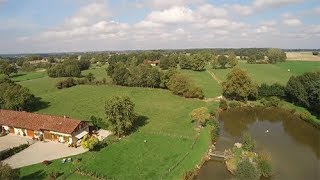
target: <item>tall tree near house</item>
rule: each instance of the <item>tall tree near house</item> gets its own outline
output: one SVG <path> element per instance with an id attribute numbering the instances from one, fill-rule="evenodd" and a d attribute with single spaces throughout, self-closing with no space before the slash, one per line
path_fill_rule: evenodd
<path id="1" fill-rule="evenodd" d="M 195 121 L 196 121 L 198 127 L 202 127 L 206 120 L 208 120 L 210 116 L 207 108 L 206 107 L 202 107 L 200 108 L 194 109 L 190 114 L 190 118 Z"/>
<path id="2" fill-rule="evenodd" d="M 110 125 L 112 131 L 119 137 L 128 133 L 132 129 L 134 121 L 135 121 L 136 117 L 134 110 L 134 104 L 130 99 L 129 97 L 125 96 L 116 96 L 106 101 L 105 106 L 105 111 L 107 123 Z"/>

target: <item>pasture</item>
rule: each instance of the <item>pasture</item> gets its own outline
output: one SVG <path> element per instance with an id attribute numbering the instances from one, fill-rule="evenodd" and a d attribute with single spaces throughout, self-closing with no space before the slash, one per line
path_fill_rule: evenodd
<path id="1" fill-rule="evenodd" d="M 195 128 L 189 117 L 189 113 L 194 109 L 203 106 L 214 108 L 218 104 L 206 103 L 203 101 L 195 99 L 187 99 L 173 95 L 170 91 L 161 89 L 144 88 L 124 87 L 108 85 L 97 86 L 93 85 L 81 85 L 66 89 L 59 90 L 55 88 L 55 84 L 59 79 L 46 77 L 22 82 L 19 83 L 28 88 L 37 96 L 41 97 L 43 101 L 48 102 L 48 107 L 38 111 L 39 113 L 60 115 L 64 115 L 83 120 L 88 120 L 91 115 L 100 117 L 104 117 L 104 104 L 105 100 L 115 95 L 127 95 L 134 101 L 137 114 L 141 117 L 141 126 L 136 132 L 116 143 L 97 152 L 90 152 L 79 156 L 84 160 L 78 165 L 84 168 L 115 179 L 149 179 L 152 177 L 168 177 L 176 179 L 182 176 L 182 173 L 193 168 L 201 159 L 208 147 L 210 140 L 210 136 L 207 129 L 203 129 L 193 149 L 191 147 L 197 135 Z M 21 169 L 21 177 L 33 177 L 32 173 L 39 172 L 48 172 L 53 170 L 63 172 L 62 178 L 69 177 L 71 171 L 77 166 L 67 164 L 67 168 L 61 168 L 60 161 L 56 161 L 51 165 L 47 167 L 41 164 L 25 167 Z M 182 161 L 174 170 L 169 173 L 168 170 L 179 161 Z M 100 69 L 89 70 L 96 75 Z M 184 160 L 180 160 L 188 153 L 188 155 Z M 70 177 L 76 177 L 80 175 L 73 174 Z M 145 139 L 148 143 L 143 143 Z"/>
<path id="2" fill-rule="evenodd" d="M 246 62 L 240 61 L 239 62 L 239 67 L 246 70 L 251 78 L 257 83 L 260 84 L 265 83 L 269 84 L 274 83 L 286 84 L 290 77 L 294 75 L 299 75 L 305 72 L 320 70 L 320 62 L 306 61 L 287 61 L 282 63 L 274 64 L 247 64 Z M 232 70 L 230 69 L 210 69 L 219 79 L 223 81 L 226 79 L 226 75 Z"/>
<path id="3" fill-rule="evenodd" d="M 140 127 L 130 135 L 113 144 L 95 152 L 89 152 L 75 157 L 83 158 L 80 163 L 64 164 L 57 160 L 47 167 L 42 164 L 38 164 L 26 167 L 20 169 L 22 179 L 40 178 L 53 171 L 61 173 L 60 179 L 88 179 L 88 177 L 80 175 L 74 172 L 75 168 L 79 167 L 103 176 L 116 179 L 180 179 L 185 171 L 193 169 L 195 165 L 199 163 L 209 146 L 210 142 L 210 134 L 207 128 L 202 129 L 199 137 L 194 125 L 190 119 L 189 114 L 193 109 L 204 106 L 211 110 L 218 107 L 218 102 L 207 102 L 196 99 L 187 99 L 173 95 L 170 91 L 162 89 L 127 87 L 108 85 L 80 85 L 65 89 L 58 90 L 55 85 L 60 78 L 55 79 L 45 76 L 18 83 L 30 89 L 36 96 L 41 97 L 43 101 L 48 103 L 48 107 L 37 111 L 44 114 L 65 115 L 70 117 L 88 121 L 90 116 L 104 117 L 104 104 L 106 99 L 116 95 L 128 95 L 135 104 L 135 111 L 140 117 Z M 307 71 L 319 70 L 320 62 L 303 62 L 289 61 L 284 63 L 274 64 L 248 64 L 240 61 L 239 66 L 247 70 L 251 78 L 258 83 L 277 83 L 285 84 L 291 75 L 297 75 Z M 203 89 L 206 98 L 218 97 L 222 92 L 221 87 L 207 71 L 198 72 L 182 70 L 180 71 L 193 79 L 196 84 Z M 83 72 L 83 76 L 92 72 L 98 80 L 105 77 L 109 83 L 110 79 L 106 74 L 105 68 L 94 68 Z M 207 68 L 221 80 L 225 80 L 227 74 L 232 69 L 215 69 Z"/>

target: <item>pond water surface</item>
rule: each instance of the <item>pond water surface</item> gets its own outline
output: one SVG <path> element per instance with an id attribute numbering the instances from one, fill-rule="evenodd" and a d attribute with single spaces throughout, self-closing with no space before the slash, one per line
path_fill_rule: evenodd
<path id="1" fill-rule="evenodd" d="M 256 142 L 256 151 L 259 152 L 263 151 L 268 152 L 271 156 L 274 170 L 274 174 L 271 179 L 276 179 L 293 180 L 298 179 L 307 180 L 320 179 L 320 131 L 309 124 L 293 115 L 289 112 L 278 109 L 266 109 L 253 108 L 249 109 L 235 109 L 222 112 L 219 117 L 220 127 L 220 136 L 216 144 L 216 150 L 223 151 L 229 149 L 237 142 L 241 142 L 241 137 L 244 132 L 248 132 L 253 137 Z M 226 170 L 224 162 L 211 160 L 204 164 L 200 171 L 198 176 L 196 179 L 204 180 L 215 179 L 230 179 L 234 177 Z"/>

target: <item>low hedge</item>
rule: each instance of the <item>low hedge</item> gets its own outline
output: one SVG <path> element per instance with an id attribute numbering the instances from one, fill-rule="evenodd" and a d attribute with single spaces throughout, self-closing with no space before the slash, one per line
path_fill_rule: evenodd
<path id="1" fill-rule="evenodd" d="M 16 147 L 11 148 L 7 150 L 5 150 L 1 152 L 0 153 L 0 161 L 5 159 L 17 153 L 18 153 L 23 150 L 29 147 L 29 144 L 23 144 L 21 145 L 20 145 Z"/>

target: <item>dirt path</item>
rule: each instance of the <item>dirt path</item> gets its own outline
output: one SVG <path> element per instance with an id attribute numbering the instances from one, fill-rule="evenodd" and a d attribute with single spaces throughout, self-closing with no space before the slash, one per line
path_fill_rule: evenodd
<path id="1" fill-rule="evenodd" d="M 214 80 L 218 82 L 218 84 L 221 84 L 221 80 L 217 77 L 216 76 L 213 72 L 206 70 L 211 76 Z"/>

